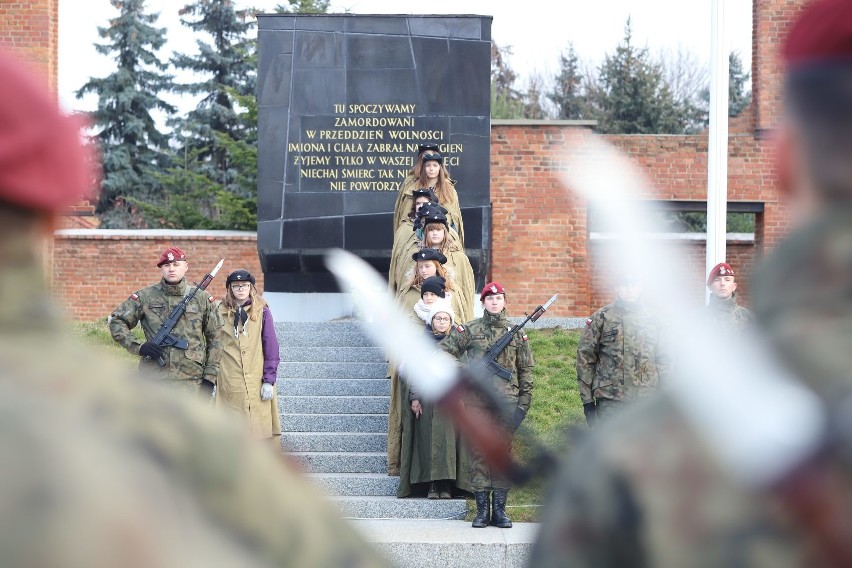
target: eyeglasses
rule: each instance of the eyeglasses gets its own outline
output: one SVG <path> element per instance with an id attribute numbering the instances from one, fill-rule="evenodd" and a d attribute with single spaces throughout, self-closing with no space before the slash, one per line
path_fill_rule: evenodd
<path id="1" fill-rule="evenodd" d="M 232 284 L 231 287 L 234 290 L 239 290 L 246 289 L 250 288 L 251 284 L 249 283 L 244 283 L 242 284 Z"/>
<path id="2" fill-rule="evenodd" d="M 440 323 L 447 323 L 451 321 L 451 317 L 437 317 L 437 316 L 433 318 L 433 321 Z"/>

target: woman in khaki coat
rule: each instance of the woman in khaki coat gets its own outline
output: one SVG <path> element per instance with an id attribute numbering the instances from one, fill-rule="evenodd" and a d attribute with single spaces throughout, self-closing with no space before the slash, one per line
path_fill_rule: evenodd
<path id="1" fill-rule="evenodd" d="M 255 279 L 248 271 L 240 269 L 229 274 L 226 281 L 226 295 L 219 305 L 219 312 L 224 324 L 220 332 L 222 351 L 216 399 L 217 406 L 231 409 L 245 416 L 248 420 L 252 436 L 259 439 L 270 438 L 277 444 L 281 433 L 280 419 L 276 397 L 276 374 L 279 361 L 279 347 L 270 310 L 267 304 L 255 287 Z"/>
<path id="2" fill-rule="evenodd" d="M 460 244 L 464 246 L 464 237 L 463 224 L 459 200 L 454 181 L 450 178 L 449 173 L 443 163 L 443 158 L 437 151 L 427 150 L 420 154 L 419 172 L 416 167 L 412 169 L 412 174 L 405 181 L 401 189 L 395 206 L 393 226 L 395 231 L 408 215 L 413 199 L 413 191 L 418 188 L 433 188 L 438 201 L 442 206 L 448 210 L 448 226 L 457 233 Z"/>

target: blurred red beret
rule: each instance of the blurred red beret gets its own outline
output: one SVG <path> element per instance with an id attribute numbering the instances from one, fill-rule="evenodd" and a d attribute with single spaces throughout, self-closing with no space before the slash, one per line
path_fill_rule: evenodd
<path id="1" fill-rule="evenodd" d="M 62 114 L 48 91 L 31 72 L 5 52 L 0 52 L 0 200 L 20 207 L 48 212 L 57 212 L 90 196 L 97 179 L 94 173 L 95 161 L 91 150 L 81 143 L 80 121 Z"/>
<path id="2" fill-rule="evenodd" d="M 783 56 L 788 65 L 796 66 L 803 63 L 830 60 L 852 60 L 852 0 L 818 0 L 805 7 L 791 28 L 782 50 Z"/>

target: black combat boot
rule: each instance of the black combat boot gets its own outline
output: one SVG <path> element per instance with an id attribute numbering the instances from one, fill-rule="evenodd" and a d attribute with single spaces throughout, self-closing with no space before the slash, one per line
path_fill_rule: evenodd
<path id="1" fill-rule="evenodd" d="M 477 506 L 477 514 L 472 523 L 472 528 L 485 528 L 489 523 L 489 495 L 487 491 L 478 491 L 474 493 Z"/>
<path id="2" fill-rule="evenodd" d="M 491 525 L 501 528 L 512 528 L 512 523 L 506 514 L 505 509 L 507 501 L 508 490 L 494 490 L 492 494 L 493 505 L 492 508 Z"/>

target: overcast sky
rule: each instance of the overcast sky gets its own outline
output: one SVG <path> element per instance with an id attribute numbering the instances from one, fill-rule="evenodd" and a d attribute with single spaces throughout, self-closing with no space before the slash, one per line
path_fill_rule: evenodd
<path id="1" fill-rule="evenodd" d="M 559 71 L 559 55 L 572 41 L 580 58 L 590 64 L 597 64 L 622 40 L 626 18 L 631 17 L 636 45 L 647 46 L 654 53 L 688 51 L 702 64 L 707 65 L 710 57 L 710 18 L 711 0 L 562 0 L 525 0 L 518 2 L 499 0 L 332 0 L 332 12 L 347 12 L 361 14 L 472 14 L 493 16 L 492 37 L 501 46 L 511 46 L 510 66 L 521 76 L 515 87 L 522 88 L 530 75 L 553 76 Z M 106 25 L 117 13 L 108 0 L 60 0 L 59 96 L 67 110 L 89 110 L 95 108 L 96 98 L 77 100 L 73 93 L 92 76 L 103 77 L 114 69 L 110 59 L 96 53 L 93 44 L 100 41 L 96 27 Z M 184 0 L 148 0 L 149 11 L 161 14 L 157 24 L 168 29 L 167 44 L 162 53 L 164 61 L 172 51 L 195 53 L 195 39 L 190 31 L 179 23 L 178 10 L 188 2 Z M 751 2 L 747 0 L 727 0 L 726 26 L 729 51 L 739 51 L 747 71 L 751 63 Z M 269 11 L 285 0 L 234 0 L 238 7 L 252 6 Z M 192 101 L 181 101 L 175 97 L 170 99 L 185 108 L 192 105 Z"/>

